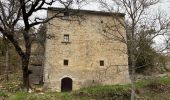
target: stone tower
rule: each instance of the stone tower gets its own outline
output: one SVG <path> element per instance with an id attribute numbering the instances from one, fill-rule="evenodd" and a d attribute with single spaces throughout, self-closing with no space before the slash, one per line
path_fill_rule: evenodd
<path id="1" fill-rule="evenodd" d="M 109 35 L 110 30 L 107 32 L 107 25 L 114 26 L 118 25 L 118 20 L 123 22 L 124 18 L 124 14 L 120 13 L 113 13 L 97 11 L 81 10 L 76 10 L 70 9 L 69 12 L 63 12 L 64 17 L 59 18 L 55 18 L 48 23 L 47 24 L 47 35 L 45 55 L 44 70 L 44 86 L 50 90 L 55 91 L 67 91 L 79 89 L 85 87 L 97 85 L 105 85 L 122 84 L 126 84 L 130 82 L 129 74 L 128 69 L 128 56 L 121 51 L 127 51 L 127 45 L 117 40 L 112 36 L 123 36 L 126 40 L 126 34 L 124 28 L 120 26 L 118 28 L 119 32 L 111 32 L 115 35 Z M 48 13 L 48 17 L 55 15 L 59 11 L 65 10 L 61 8 L 49 8 Z"/>

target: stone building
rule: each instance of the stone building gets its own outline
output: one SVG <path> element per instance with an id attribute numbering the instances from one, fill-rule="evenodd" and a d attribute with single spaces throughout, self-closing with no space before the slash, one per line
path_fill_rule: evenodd
<path id="1" fill-rule="evenodd" d="M 49 8 L 48 13 L 48 17 L 55 15 L 58 11 L 63 11 L 64 17 L 52 19 L 47 25 L 47 37 L 45 45 L 46 47 L 45 53 L 44 72 L 44 87 L 49 90 L 56 91 L 69 91 L 79 89 L 85 87 L 97 85 L 105 85 L 122 84 L 126 84 L 130 82 L 129 74 L 128 69 L 128 58 L 126 54 L 121 51 L 127 51 L 127 47 L 125 44 L 115 40 L 104 31 L 106 26 L 106 24 L 117 24 L 116 20 L 119 20 L 123 22 L 124 18 L 124 14 L 120 13 L 113 13 L 97 11 L 81 10 L 75 10 L 71 9 L 67 12 L 60 8 Z M 125 30 L 120 25 L 118 29 L 120 33 L 115 32 L 114 34 L 118 37 L 121 32 L 121 36 L 126 37 Z"/>

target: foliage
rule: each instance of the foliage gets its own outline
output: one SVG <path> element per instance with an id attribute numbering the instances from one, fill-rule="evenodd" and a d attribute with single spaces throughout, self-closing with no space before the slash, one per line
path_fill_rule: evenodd
<path id="1" fill-rule="evenodd" d="M 47 31 L 46 26 L 44 23 L 43 25 L 41 25 L 38 31 L 37 35 L 37 39 L 44 48 L 45 48 L 45 45 L 44 45 L 46 38 L 46 29 Z"/>
<path id="2" fill-rule="evenodd" d="M 154 81 L 161 84 L 166 84 L 170 85 L 170 77 L 160 77 L 162 78 L 158 78 Z"/>
<path id="3" fill-rule="evenodd" d="M 134 55 L 136 59 L 135 63 L 136 67 L 135 65 L 135 71 L 139 73 L 143 72 L 147 69 L 152 69 L 155 65 L 155 59 L 156 59 L 158 54 L 156 52 L 153 48 L 152 46 L 154 43 L 152 39 L 152 35 L 149 34 L 153 33 L 154 30 L 150 29 L 146 29 L 148 30 L 141 30 L 138 36 L 136 38 L 135 36 L 135 41 L 138 42 L 138 46 L 137 44 L 134 54 Z M 130 55 L 130 48 L 133 48 L 131 44 L 131 41 L 128 41 L 127 45 L 128 47 L 128 55 Z M 131 37 L 129 33 L 127 33 L 127 39 L 130 40 L 131 40 Z M 131 66 L 132 62 L 130 58 L 129 59 L 129 66 Z"/>
<path id="4" fill-rule="evenodd" d="M 103 99 L 105 100 L 113 98 L 111 99 L 117 99 L 124 98 L 124 100 L 129 100 L 130 96 L 130 92 L 128 91 L 129 89 L 129 85 L 114 85 L 110 86 L 108 85 L 106 86 L 98 86 L 87 88 L 86 88 L 79 90 L 79 93 L 78 91 L 77 95 L 82 96 L 82 95 L 84 96 L 91 97 L 95 99 Z"/>
<path id="5" fill-rule="evenodd" d="M 143 72 L 147 69 L 152 69 L 155 65 L 156 61 L 155 63 L 155 59 L 156 59 L 158 54 L 156 52 L 152 47 L 152 44 L 148 43 L 148 41 L 144 41 L 146 42 L 142 42 L 139 47 L 139 49 L 143 49 L 140 51 L 140 53 L 139 57 L 137 57 L 136 66 L 136 72 Z M 137 56 L 139 55 L 135 55 Z"/>
<path id="6" fill-rule="evenodd" d="M 170 65 L 168 64 L 170 60 L 170 57 L 167 55 L 159 54 L 157 57 L 156 62 L 158 63 L 155 65 L 159 67 L 159 71 L 164 72 L 170 71 L 169 67 L 170 69 Z"/>
<path id="7" fill-rule="evenodd" d="M 8 95 L 6 93 L 2 92 L 0 92 L 0 97 L 8 97 Z"/>
<path id="8" fill-rule="evenodd" d="M 29 100 L 87 100 L 91 99 L 100 100 L 111 100 L 109 99 L 118 100 L 129 100 L 130 96 L 130 88 L 131 90 L 130 84 L 126 85 L 115 85 L 97 86 L 93 87 L 85 88 L 71 92 L 60 92 L 62 93 L 57 92 L 39 93 L 28 93 L 20 91 L 16 92 L 0 92 L 0 98 L 3 97 L 7 98 L 9 100 L 24 100 L 22 99 Z M 167 100 L 169 99 L 166 99 L 170 97 L 170 93 L 165 91 L 169 91 L 170 81 L 170 77 L 162 77 L 160 78 L 155 78 L 151 80 L 142 80 L 135 83 L 136 87 L 136 91 L 139 91 L 137 95 L 138 95 L 139 98 L 144 98 L 144 100 L 146 99 L 151 100 L 159 100 L 161 95 L 165 95 L 164 96 L 161 100 Z M 159 91 L 164 91 L 160 93 Z M 154 99 L 153 98 L 154 95 Z M 155 91 L 156 90 L 158 91 Z M 143 91 L 145 92 L 142 92 Z"/>

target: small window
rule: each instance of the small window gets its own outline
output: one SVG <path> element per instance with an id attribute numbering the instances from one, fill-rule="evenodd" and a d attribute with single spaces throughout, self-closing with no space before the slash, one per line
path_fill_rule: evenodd
<path id="1" fill-rule="evenodd" d="M 63 15 L 62 19 L 65 20 L 69 20 L 70 16 L 70 15 L 69 11 L 67 11 L 63 13 Z"/>
<path id="2" fill-rule="evenodd" d="M 69 42 L 69 35 L 68 34 L 64 34 L 64 42 Z"/>
<path id="3" fill-rule="evenodd" d="M 100 66 L 104 66 L 104 60 L 100 60 Z"/>
<path id="4" fill-rule="evenodd" d="M 69 16 L 70 15 L 69 11 L 65 11 L 67 12 L 64 12 L 64 16 Z"/>
<path id="5" fill-rule="evenodd" d="M 64 60 L 64 65 L 67 66 L 68 66 L 68 60 Z"/>

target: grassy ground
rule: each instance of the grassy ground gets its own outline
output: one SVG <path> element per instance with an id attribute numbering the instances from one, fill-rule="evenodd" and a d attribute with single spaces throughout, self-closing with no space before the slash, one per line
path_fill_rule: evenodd
<path id="1" fill-rule="evenodd" d="M 18 89 L 9 92 L 9 90 L 7 91 L 0 91 L 0 100 L 130 100 L 130 85 L 114 85 L 110 86 L 98 86 L 86 88 L 81 89 L 76 91 L 70 92 L 59 93 L 55 92 L 41 93 L 25 93 Z M 170 100 L 170 77 L 161 77 L 163 78 L 158 78 L 151 80 L 143 80 L 136 83 L 136 94 L 137 100 Z M 12 84 L 8 85 L 11 86 L 11 85 Z"/>

